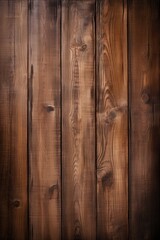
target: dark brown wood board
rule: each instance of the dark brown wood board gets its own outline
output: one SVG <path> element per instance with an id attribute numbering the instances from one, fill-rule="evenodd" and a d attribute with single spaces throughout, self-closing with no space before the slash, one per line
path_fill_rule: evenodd
<path id="1" fill-rule="evenodd" d="M 95 165 L 96 160 L 95 155 L 95 63 L 94 59 L 95 53 L 95 0 L 85 1 L 74 1 L 64 0 L 62 3 L 62 85 L 62 235 L 63 239 L 90 239 L 94 240 L 96 237 L 96 188 Z"/>
<path id="2" fill-rule="evenodd" d="M 128 11 L 129 9 L 129 20 L 128 24 L 129 34 L 129 73 L 130 89 L 129 93 L 130 99 L 130 116 L 131 120 L 130 129 L 130 164 L 129 162 L 130 176 L 129 186 L 130 192 L 130 207 L 129 211 L 130 225 L 130 239 L 136 240 L 147 239 L 159 239 L 160 235 L 159 231 L 160 227 L 159 215 L 160 209 L 160 190 L 159 186 L 160 182 L 160 149 L 159 145 L 160 141 L 160 33 L 159 29 L 160 25 L 160 1 L 139 0 L 129 1 Z"/>
<path id="3" fill-rule="evenodd" d="M 27 214 L 28 210 L 27 199 L 27 46 L 26 42 L 27 38 L 27 1 L 23 0 L 7 1 L 1 0 L 0 3 L 0 239 L 15 239 L 19 240 L 23 239 L 27 239 Z"/>
<path id="4" fill-rule="evenodd" d="M 128 89 L 127 66 L 127 1 L 120 0 L 120 1 L 115 0 L 111 1 L 103 0 L 105 1 L 97 1 L 96 16 L 96 44 L 97 48 L 96 59 L 96 85 L 97 99 L 96 103 L 97 129 L 97 239 L 122 239 L 124 240 L 128 238 L 128 116 L 127 112 L 128 106 Z"/>
<path id="5" fill-rule="evenodd" d="M 30 2 L 29 15 L 29 87 L 29 200 L 30 206 L 29 217 L 30 239 L 39 240 L 52 239 L 56 240 L 60 239 L 61 233 L 61 192 L 60 147 L 61 143 L 60 126 L 60 99 L 61 95 L 60 86 L 60 5 L 58 0 L 54 1 L 48 0 L 33 0 Z"/>

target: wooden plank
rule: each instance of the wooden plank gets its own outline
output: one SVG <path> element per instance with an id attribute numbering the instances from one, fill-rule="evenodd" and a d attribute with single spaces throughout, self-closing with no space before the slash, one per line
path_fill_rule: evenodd
<path id="1" fill-rule="evenodd" d="M 23 0 L 7 1 L 0 0 L 0 5 L 0 239 L 12 239 L 21 240 L 27 238 L 27 46 L 26 42 L 27 36 L 27 1 Z"/>
<path id="2" fill-rule="evenodd" d="M 160 1 L 156 0 L 151 1 L 147 0 L 137 1 L 139 0 L 132 0 L 129 5 L 129 41 L 130 63 L 130 96 L 131 118 L 131 144 L 130 148 L 131 152 L 130 167 L 130 220 L 130 230 L 131 234 L 130 239 L 140 240 L 141 239 L 160 239 L 160 233 L 159 231 L 160 227 L 159 215 L 160 209 L 160 192 L 159 183 L 160 179 L 159 175 L 160 163 L 160 150 L 159 146 L 160 136 L 160 83 L 159 79 L 160 73 L 160 34 L 159 30 L 160 14 Z"/>
<path id="3" fill-rule="evenodd" d="M 128 116 L 127 112 L 128 104 L 127 93 L 128 95 L 127 64 L 127 4 L 125 0 L 115 0 L 111 1 L 106 0 L 102 1 L 97 1 L 97 10 L 96 39 L 97 51 L 96 58 L 97 74 L 97 82 L 96 86 L 97 96 L 96 108 L 97 116 L 97 239 L 127 239 L 128 231 Z"/>
<path id="4" fill-rule="evenodd" d="M 95 188 L 96 184 L 95 175 L 95 86 L 94 61 L 95 51 L 94 47 L 95 41 L 95 23 L 94 19 L 95 9 L 95 4 L 94 0 L 84 1 L 72 1 L 66 0 L 62 2 L 62 239 L 95 239 L 96 235 L 96 193 Z"/>
<path id="5" fill-rule="evenodd" d="M 61 193 L 60 160 L 60 5 L 60 1 L 56 0 L 33 0 L 30 2 L 29 45 L 29 63 L 30 73 L 29 94 L 30 130 L 29 134 L 30 142 L 30 197 L 30 238 L 35 240 L 48 239 L 60 239 L 61 233 Z"/>

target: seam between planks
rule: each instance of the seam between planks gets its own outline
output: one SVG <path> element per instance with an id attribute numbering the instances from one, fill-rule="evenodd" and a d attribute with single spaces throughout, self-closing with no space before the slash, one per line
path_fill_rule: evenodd
<path id="1" fill-rule="evenodd" d="M 60 239 L 62 240 L 62 0 L 58 0 L 60 1 L 60 178 L 61 194 L 61 198 L 60 207 L 61 205 L 60 224 L 61 224 L 60 229 L 61 233 L 60 234 Z"/>
<path id="2" fill-rule="evenodd" d="M 96 239 L 98 239 L 97 232 L 97 83 L 98 75 L 97 75 L 98 73 L 97 68 L 98 64 L 97 59 L 97 3 L 98 5 L 97 0 L 95 0 L 95 15 L 94 13 L 95 19 L 94 17 L 95 25 L 95 34 L 94 32 L 95 38 L 95 58 L 94 62 L 95 66 L 95 196 L 96 212 Z"/>
<path id="3" fill-rule="evenodd" d="M 130 21 L 129 8 L 129 1 L 131 0 L 127 0 L 127 35 L 127 68 L 128 86 L 127 93 L 128 91 L 128 239 L 130 239 L 130 207 L 131 203 L 130 198 L 131 200 L 130 181 L 130 177 L 131 159 L 131 93 L 131 80 L 130 82 L 131 77 L 130 70 L 131 72 L 130 61 L 130 42 L 129 25 Z"/>
<path id="4" fill-rule="evenodd" d="M 30 68 L 29 63 L 30 65 L 29 56 L 29 49 L 30 43 L 29 45 L 30 29 L 30 0 L 27 0 L 27 201 L 28 205 L 27 214 L 27 222 L 28 238 L 29 238 L 30 227 L 29 220 L 29 174 L 30 170 L 29 172 L 30 150 L 30 136 L 29 132 L 30 128 L 30 100 L 29 102 L 30 96 L 30 82 L 29 84 L 30 78 Z"/>

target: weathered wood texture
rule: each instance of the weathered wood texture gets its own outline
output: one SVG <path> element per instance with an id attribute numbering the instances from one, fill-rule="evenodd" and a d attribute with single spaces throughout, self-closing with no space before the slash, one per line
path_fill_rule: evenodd
<path id="1" fill-rule="evenodd" d="M 114 0 L 112 1 L 105 0 L 103 1 L 97 1 L 97 16 L 96 31 L 97 39 L 96 43 L 97 47 L 96 61 L 97 69 L 97 73 L 96 77 L 97 82 L 96 86 L 97 96 L 97 150 L 97 234 L 97 239 L 127 239 L 128 233 L 128 116 L 127 112 L 128 100 L 127 93 L 128 95 L 127 62 L 127 2 Z"/>
<path id="2" fill-rule="evenodd" d="M 19 240 L 27 238 L 27 47 L 26 43 L 27 35 L 27 1 L 23 0 L 7 1 L 0 0 L 0 5 L 0 239 L 15 239 Z"/>
<path id="3" fill-rule="evenodd" d="M 29 215 L 30 235 L 30 239 L 38 240 L 43 239 L 60 239 L 61 231 L 61 191 L 60 168 L 60 8 L 59 1 L 45 0 L 32 0 L 30 4 L 29 17 L 29 66 L 30 70 L 29 89 L 29 106 L 30 110 L 29 123 L 29 150 L 30 154 L 29 169 L 30 169 L 29 176 L 30 185 L 29 186 L 29 192 L 30 210 Z"/>
<path id="4" fill-rule="evenodd" d="M 95 4 L 94 0 L 86 1 L 63 1 L 62 10 L 62 233 L 63 239 L 96 239 L 96 200 L 95 155 L 95 76 L 94 59 L 95 49 L 94 45 L 95 37 L 95 23 L 94 19 L 95 11 Z"/>
<path id="5" fill-rule="evenodd" d="M 160 205 L 160 150 L 159 146 L 160 136 L 160 18 L 160 0 L 0 0 L 0 239 L 31 240 L 70 240 L 74 239 L 83 240 L 128 240 L 155 240 L 160 239 L 160 223 L 159 219 Z"/>
<path id="6" fill-rule="evenodd" d="M 130 101 L 131 123 L 130 135 L 131 140 L 130 145 L 130 183 L 129 187 L 130 191 L 130 239 L 138 240 L 143 239 L 160 239 L 160 233 L 159 231 L 160 227 L 159 215 L 160 209 L 160 190 L 159 186 L 160 180 L 160 149 L 159 145 L 160 139 L 160 33 L 159 29 L 160 21 L 160 1 L 138 0 L 129 1 L 129 23 L 128 27 L 129 31 L 129 49 L 130 73 L 129 77 L 130 83 Z"/>

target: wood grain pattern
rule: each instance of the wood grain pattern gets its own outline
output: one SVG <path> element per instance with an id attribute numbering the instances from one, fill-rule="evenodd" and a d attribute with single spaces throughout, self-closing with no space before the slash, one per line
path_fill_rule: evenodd
<path id="1" fill-rule="evenodd" d="M 128 104 L 127 95 L 128 84 L 127 75 L 127 2 L 122 0 L 120 1 L 115 0 L 111 1 L 105 0 L 103 1 L 97 1 L 97 17 L 96 30 L 97 40 L 96 38 L 97 52 L 96 64 L 97 66 L 97 85 L 96 83 L 97 98 L 97 178 L 97 239 L 128 239 L 128 190 L 127 186 L 128 182 L 128 123 L 127 108 Z"/>
<path id="2" fill-rule="evenodd" d="M 27 1 L 23 0 L 7 1 L 0 0 L 0 5 L 0 239 L 4 240 L 7 239 L 12 239 L 21 240 L 27 238 L 27 47 L 26 43 L 27 35 Z"/>
<path id="3" fill-rule="evenodd" d="M 95 187 L 96 183 L 95 178 L 95 95 L 94 56 L 95 52 L 94 45 L 95 23 L 94 19 L 95 9 L 95 1 L 69 1 L 67 0 L 62 2 L 62 235 L 63 239 L 96 239 L 96 196 Z"/>
<path id="4" fill-rule="evenodd" d="M 129 41 L 130 63 L 130 85 L 131 129 L 131 134 L 130 151 L 131 155 L 130 164 L 130 201 L 130 239 L 138 240 L 143 239 L 159 239 L 160 235 L 159 231 L 160 227 L 159 217 L 160 207 L 160 192 L 159 188 L 160 178 L 159 172 L 160 166 L 160 150 L 159 146 L 160 138 L 160 83 L 159 79 L 160 75 L 160 34 L 159 30 L 160 16 L 160 1 L 152 0 L 154 1 L 141 1 L 136 0 L 130 1 L 129 8 Z"/>
<path id="5" fill-rule="evenodd" d="M 160 205 L 160 146 L 160 46 L 160 0 L 0 0 L 0 240 L 23 240 L 27 239 L 38 240 L 75 240 L 160 240 L 160 223 L 159 219 Z"/>
<path id="6" fill-rule="evenodd" d="M 29 92 L 30 124 L 29 128 L 30 145 L 29 149 L 30 153 L 30 192 L 29 196 L 30 202 L 30 238 L 35 240 L 46 239 L 60 239 L 61 231 L 61 198 L 60 153 L 60 8 L 58 0 L 32 0 L 30 3 L 29 44 L 29 59 L 30 75 Z"/>

